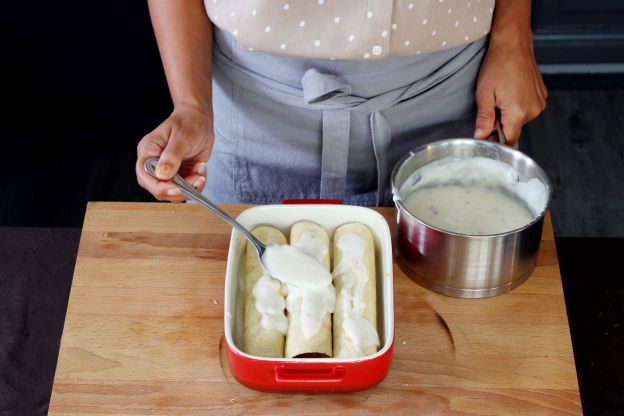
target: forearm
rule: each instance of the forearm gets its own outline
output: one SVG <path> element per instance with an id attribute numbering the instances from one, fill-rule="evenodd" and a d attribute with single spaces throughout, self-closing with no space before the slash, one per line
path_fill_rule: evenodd
<path id="1" fill-rule="evenodd" d="M 532 45 L 531 16 L 531 0 L 496 0 L 496 4 L 492 24 L 490 44 L 491 47 L 504 46 L 508 47 L 519 43 L 528 46 L 527 43 Z"/>
<path id="2" fill-rule="evenodd" d="M 212 117 L 211 97 L 212 93 L 211 79 L 212 75 L 212 24 L 206 15 L 202 0 L 148 0 L 150 14 L 169 88 L 174 107 L 193 106 Z"/>

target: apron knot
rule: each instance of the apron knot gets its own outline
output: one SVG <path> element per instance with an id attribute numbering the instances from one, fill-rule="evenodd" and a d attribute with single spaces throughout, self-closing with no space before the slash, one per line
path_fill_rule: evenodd
<path id="1" fill-rule="evenodd" d="M 329 100 L 335 99 L 339 96 L 346 96 L 351 94 L 352 87 L 347 84 L 334 75 L 321 73 L 317 69 L 313 68 L 306 71 L 301 79 L 304 101 L 308 104 L 317 104 L 325 102 Z"/>
<path id="2" fill-rule="evenodd" d="M 370 101 L 365 98 L 352 95 L 352 87 L 334 75 L 322 73 L 314 68 L 306 71 L 301 80 L 304 101 L 312 107 L 322 110 L 322 151 L 320 199 L 343 199 L 345 195 L 348 159 L 350 122 L 350 111 L 366 111 L 370 113 L 372 140 L 376 162 L 377 176 L 377 205 L 381 205 L 384 199 L 387 175 L 387 159 L 386 155 L 391 137 L 390 125 L 380 111 L 371 111 L 367 108 Z"/>

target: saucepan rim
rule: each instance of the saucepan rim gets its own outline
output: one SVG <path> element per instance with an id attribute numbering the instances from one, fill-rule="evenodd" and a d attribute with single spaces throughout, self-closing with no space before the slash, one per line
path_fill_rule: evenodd
<path id="1" fill-rule="evenodd" d="M 394 202 L 396 207 L 399 212 L 404 212 L 408 217 L 421 224 L 429 228 L 444 234 L 449 235 L 473 239 L 484 239 L 502 237 L 519 233 L 529 228 L 542 220 L 549 209 L 552 201 L 553 191 L 552 183 L 544 170 L 536 161 L 525 154 L 509 146 L 490 141 L 486 141 L 472 138 L 450 138 L 433 142 L 416 147 L 401 158 L 394 166 L 391 176 L 391 188 Z M 498 233 L 478 235 L 468 234 L 451 231 L 440 228 L 427 223 L 417 217 L 406 208 L 399 192 L 399 187 L 396 182 L 397 177 L 402 167 L 411 159 L 423 152 L 435 147 L 439 147 L 452 142 L 464 142 L 472 146 L 489 146 L 500 151 L 510 153 L 526 161 L 536 170 L 547 189 L 548 194 L 545 206 L 540 213 L 536 216 L 528 223 L 522 226 L 509 231 Z"/>

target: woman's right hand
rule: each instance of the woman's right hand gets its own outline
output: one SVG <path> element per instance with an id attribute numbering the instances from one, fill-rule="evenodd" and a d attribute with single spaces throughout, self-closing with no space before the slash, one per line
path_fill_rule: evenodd
<path id="1" fill-rule="evenodd" d="M 211 111 L 204 111 L 197 107 L 191 106 L 183 106 L 175 109 L 169 117 L 155 129 L 144 137 L 137 146 L 137 162 L 135 168 L 139 185 L 151 193 L 159 200 L 165 200 L 177 203 L 182 202 L 187 199 L 170 180 L 178 173 L 183 177 L 200 192 L 204 188 L 207 172 L 206 163 L 211 153 L 214 137 Z M 156 170 L 157 180 L 145 171 L 143 166 L 146 159 L 157 156 L 159 160 Z"/>

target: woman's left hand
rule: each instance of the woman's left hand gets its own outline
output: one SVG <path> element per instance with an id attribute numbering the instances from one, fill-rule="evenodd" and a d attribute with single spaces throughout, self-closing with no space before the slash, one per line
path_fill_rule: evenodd
<path id="1" fill-rule="evenodd" d="M 480 71 L 475 94 L 477 107 L 476 129 L 474 134 L 475 138 L 485 139 L 490 136 L 495 123 L 496 115 L 496 108 L 500 109 L 501 124 L 509 146 L 513 145 L 518 141 L 523 125 L 539 116 L 546 106 L 547 90 L 536 62 L 533 48 L 532 35 L 529 29 L 523 31 L 507 28 L 492 33 L 488 50 Z"/>

